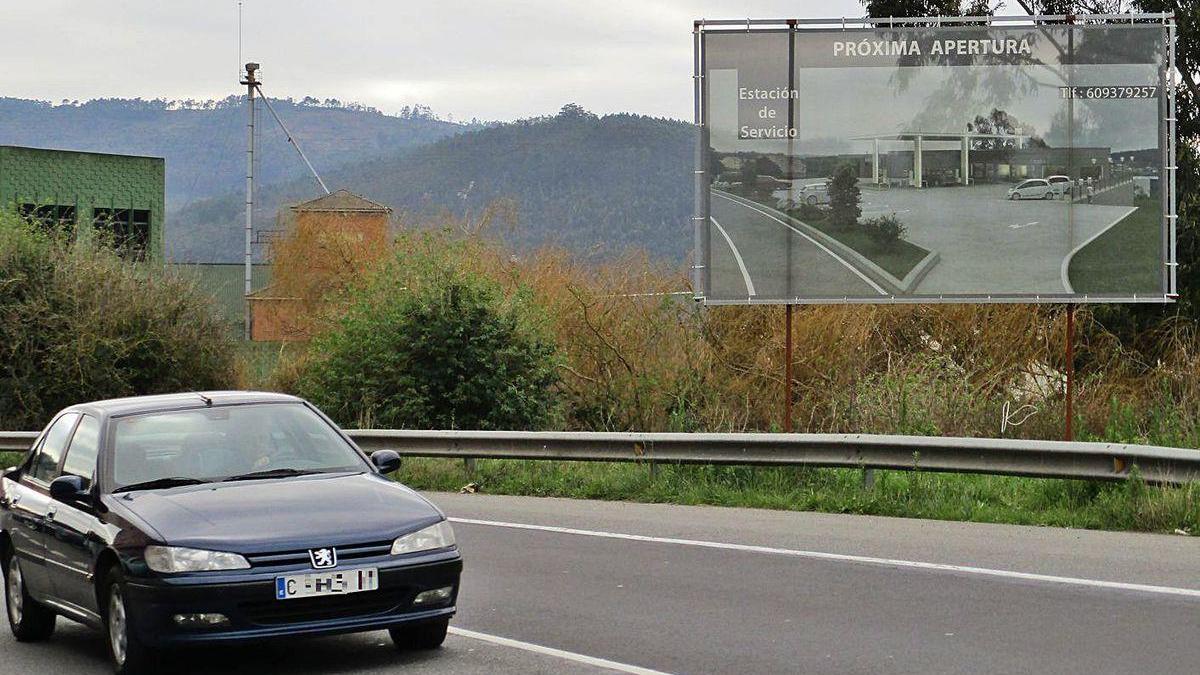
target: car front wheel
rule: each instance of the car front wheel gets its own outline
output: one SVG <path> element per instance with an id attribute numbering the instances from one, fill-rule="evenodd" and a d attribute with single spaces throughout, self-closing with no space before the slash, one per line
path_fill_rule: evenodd
<path id="1" fill-rule="evenodd" d="M 402 650 L 431 650 L 440 647 L 443 643 L 447 634 L 449 619 L 447 618 L 410 626 L 401 626 L 390 628 L 389 633 L 395 646 Z"/>
<path id="2" fill-rule="evenodd" d="M 24 578 L 16 554 L 9 556 L 5 569 L 5 592 L 6 606 L 10 627 L 16 640 L 23 642 L 33 642 L 48 639 L 55 632 L 56 614 L 30 597 L 24 583 Z"/>
<path id="3" fill-rule="evenodd" d="M 115 568 L 106 576 L 104 590 L 104 624 L 109 656 L 114 672 L 118 675 L 137 675 L 157 672 L 157 655 L 153 650 L 142 644 L 130 630 L 131 609 L 126 600 L 124 580 L 119 568 Z"/>

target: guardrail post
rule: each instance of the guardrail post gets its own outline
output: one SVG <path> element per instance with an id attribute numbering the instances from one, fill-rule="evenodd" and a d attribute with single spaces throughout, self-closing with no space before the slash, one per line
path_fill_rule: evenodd
<path id="1" fill-rule="evenodd" d="M 474 477 L 476 470 L 476 459 L 472 457 L 468 457 L 463 459 L 464 467 L 469 477 Z"/>
<path id="2" fill-rule="evenodd" d="M 872 468 L 866 468 L 863 472 L 863 486 L 864 490 L 869 491 L 873 490 L 875 486 L 875 470 Z"/>

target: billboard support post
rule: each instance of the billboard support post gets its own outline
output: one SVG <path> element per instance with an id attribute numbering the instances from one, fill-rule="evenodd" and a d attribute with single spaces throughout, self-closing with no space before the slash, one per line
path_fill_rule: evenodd
<path id="1" fill-rule="evenodd" d="M 1074 352 L 1073 348 L 1074 338 L 1074 318 L 1075 308 L 1074 303 L 1068 303 L 1066 307 L 1066 343 L 1065 347 L 1066 355 L 1065 433 L 1064 437 L 1067 442 L 1074 441 L 1073 432 L 1073 408 L 1074 386 Z"/>
<path id="2" fill-rule="evenodd" d="M 787 304 L 785 308 L 785 394 L 783 427 L 785 433 L 793 433 L 792 409 L 793 393 L 792 389 L 793 369 L 792 327 L 793 311 L 793 305 Z"/>

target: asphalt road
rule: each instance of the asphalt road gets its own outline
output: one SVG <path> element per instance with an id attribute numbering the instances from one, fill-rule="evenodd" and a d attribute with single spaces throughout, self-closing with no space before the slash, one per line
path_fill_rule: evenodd
<path id="1" fill-rule="evenodd" d="M 799 233 L 769 212 L 714 192 L 711 201 L 711 284 L 713 297 L 724 299 L 766 298 L 775 299 L 804 295 L 810 297 L 879 295 L 880 291 L 839 257 L 810 238 Z M 789 288 L 788 269 L 794 270 Z"/>
<path id="2" fill-rule="evenodd" d="M 1069 203 L 1063 199 L 1009 201 L 1005 195 L 1009 185 L 982 184 L 965 187 L 863 191 L 863 218 L 869 218 L 894 213 L 906 225 L 908 240 L 942 255 L 915 291 L 922 294 L 957 293 L 1065 293 L 1061 262 L 1079 245 L 1128 216 L 1135 210 L 1132 206 Z"/>
<path id="3" fill-rule="evenodd" d="M 583 657 L 606 659 L 616 670 L 652 669 L 665 672 L 942 673 L 1195 673 L 1200 659 L 1200 545 L 1192 538 L 818 514 L 471 495 L 431 495 L 453 519 L 467 563 L 456 626 L 481 637 L 453 635 L 439 652 L 410 657 L 394 653 L 383 633 L 184 654 L 173 662 L 173 672 L 217 673 L 476 672 L 604 672 Z M 54 640 L 40 645 L 15 644 L 5 630 L 0 647 L 0 673 L 104 672 L 100 638 L 64 622 Z M 518 646 L 494 644 L 494 635 L 522 642 Z"/>
<path id="4" fill-rule="evenodd" d="M 1062 262 L 1078 247 L 1133 213 L 1132 187 L 1104 194 L 1094 203 L 1069 203 L 1061 199 L 1012 201 L 1004 197 L 1009 184 L 938 188 L 877 190 L 868 188 L 862 190 L 863 219 L 893 214 L 904 224 L 906 240 L 940 254 L 939 259 L 915 288 L 916 294 L 1066 293 Z M 710 202 L 712 225 L 709 232 L 711 252 L 710 297 L 723 300 L 778 299 L 792 297 L 873 297 L 883 291 L 856 270 L 854 261 L 841 258 L 766 210 L 714 190 Z"/>

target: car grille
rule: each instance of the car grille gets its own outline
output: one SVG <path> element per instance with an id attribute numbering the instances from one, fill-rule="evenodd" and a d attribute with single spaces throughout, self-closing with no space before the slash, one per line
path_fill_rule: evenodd
<path id="1" fill-rule="evenodd" d="M 275 625 L 360 617 L 391 612 L 411 603 L 412 589 L 401 587 L 345 595 L 284 600 L 271 599 L 242 602 L 239 607 L 244 617 L 251 623 L 262 625 Z"/>
<path id="2" fill-rule="evenodd" d="M 254 567 L 300 564 L 310 564 L 309 549 L 293 550 L 245 555 L 247 561 Z M 339 546 L 336 547 L 339 566 L 344 562 L 348 562 L 359 559 L 384 555 L 390 552 L 393 541 L 389 540 Z"/>

